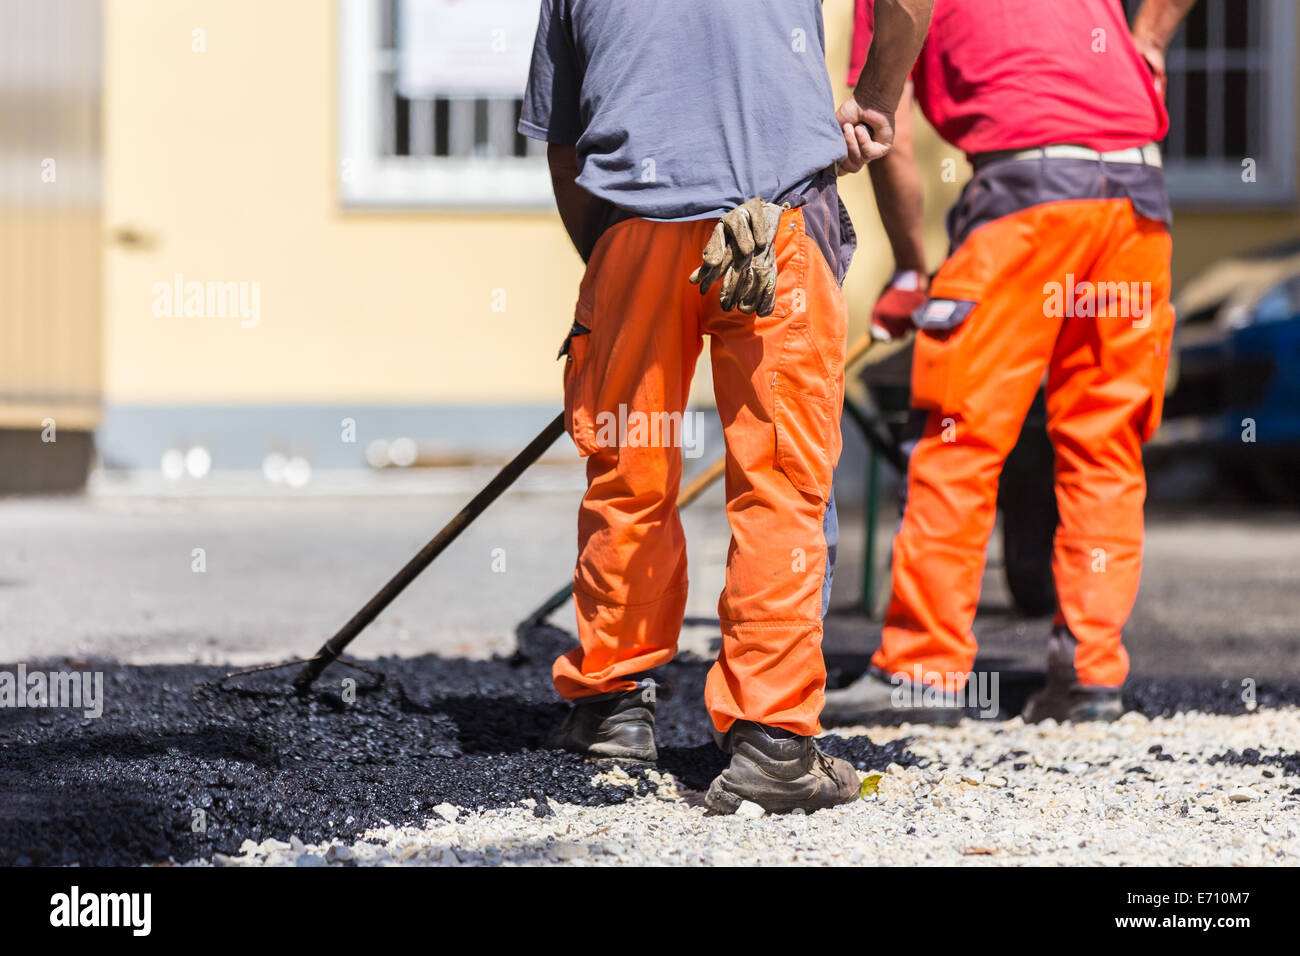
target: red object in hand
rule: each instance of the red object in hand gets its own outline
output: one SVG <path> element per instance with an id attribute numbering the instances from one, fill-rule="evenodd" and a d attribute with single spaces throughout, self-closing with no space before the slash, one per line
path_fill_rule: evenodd
<path id="1" fill-rule="evenodd" d="M 907 289 L 891 284 L 884 289 L 873 310 L 871 320 L 873 337 L 885 341 L 903 336 L 914 328 L 913 315 L 928 302 L 928 293 L 921 288 Z"/>

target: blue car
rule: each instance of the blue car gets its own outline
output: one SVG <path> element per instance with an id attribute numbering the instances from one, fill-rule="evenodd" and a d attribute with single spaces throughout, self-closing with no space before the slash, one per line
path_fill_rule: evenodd
<path id="1" fill-rule="evenodd" d="M 1258 502 L 1300 504 L 1300 247 L 1300 242 L 1281 249 L 1221 261 L 1187 284 L 1175 300 L 1179 316 L 1164 421 L 1150 448 L 1155 461 L 1186 461 L 1192 453 L 1210 466 L 1218 492 Z"/>

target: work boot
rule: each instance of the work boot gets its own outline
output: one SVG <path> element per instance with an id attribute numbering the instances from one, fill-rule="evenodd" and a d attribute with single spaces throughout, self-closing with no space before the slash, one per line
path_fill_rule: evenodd
<path id="1" fill-rule="evenodd" d="M 1121 687 L 1086 686 L 1079 683 L 1074 663 L 1077 641 L 1066 628 L 1057 628 L 1049 638 L 1047 670 L 1045 686 L 1029 697 L 1022 711 L 1022 716 L 1026 723 L 1036 723 L 1049 718 L 1059 721 L 1114 721 L 1123 714 Z"/>
<path id="2" fill-rule="evenodd" d="M 545 745 L 551 749 L 562 749 L 594 757 L 655 761 L 658 755 L 654 735 L 654 716 L 657 698 L 667 687 L 659 688 L 655 681 L 646 678 L 631 690 L 582 698 L 576 701 L 560 726 L 549 735 Z"/>
<path id="3" fill-rule="evenodd" d="M 734 813 L 743 801 L 749 801 L 774 814 L 800 809 L 810 812 L 850 802 L 860 797 L 860 779 L 855 769 L 847 761 L 829 756 L 818 748 L 814 739 L 747 721 L 737 721 L 725 736 L 714 733 L 718 745 L 732 756 L 729 767 L 713 780 L 706 795 L 706 803 L 711 809 L 723 813 Z"/>
<path id="4" fill-rule="evenodd" d="M 900 677 L 895 681 L 888 678 L 881 669 L 873 665 L 859 678 L 844 688 L 828 691 L 820 720 L 829 725 L 869 724 L 874 725 L 887 725 L 905 722 L 941 725 L 957 724 L 964 714 L 964 705 L 960 695 L 944 692 L 936 688 L 916 687 L 913 681 Z"/>

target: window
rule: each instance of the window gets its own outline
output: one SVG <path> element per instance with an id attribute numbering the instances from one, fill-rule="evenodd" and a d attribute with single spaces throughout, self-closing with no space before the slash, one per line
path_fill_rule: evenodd
<path id="1" fill-rule="evenodd" d="M 540 3 L 531 0 L 338 0 L 340 139 L 339 192 L 344 205 L 362 207 L 553 208 L 544 146 L 515 132 Z"/>
<path id="2" fill-rule="evenodd" d="M 1294 200 L 1296 191 L 1296 119 L 1295 48 L 1297 25 L 1295 0 L 1199 0 L 1174 39 L 1167 57 L 1170 130 L 1163 146 L 1169 193 L 1174 202 L 1185 205 L 1240 204 L 1283 204 Z M 1131 21 L 1141 0 L 1124 0 Z M 1243 174 L 1253 165 L 1254 182 L 1244 181 Z"/>

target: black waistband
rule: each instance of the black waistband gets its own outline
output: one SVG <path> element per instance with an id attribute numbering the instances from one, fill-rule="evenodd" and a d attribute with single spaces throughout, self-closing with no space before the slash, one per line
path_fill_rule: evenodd
<path id="1" fill-rule="evenodd" d="M 1095 199 L 1129 199 L 1138 215 L 1168 224 L 1173 220 L 1161 167 L 1142 164 L 1105 162 L 1086 159 L 1040 157 L 1036 159 L 986 162 L 979 167 L 946 217 L 951 250 L 957 249 L 974 229 L 986 223 L 1037 205 L 1053 202 Z"/>

